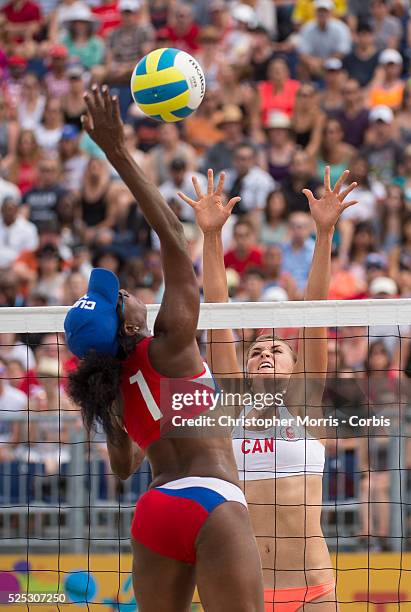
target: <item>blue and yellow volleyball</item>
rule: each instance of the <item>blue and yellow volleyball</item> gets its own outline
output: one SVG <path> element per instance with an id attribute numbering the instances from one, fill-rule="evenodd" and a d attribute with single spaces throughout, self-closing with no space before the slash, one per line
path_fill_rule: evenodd
<path id="1" fill-rule="evenodd" d="M 145 115 L 157 120 L 167 122 L 175 122 L 180 121 L 187 117 L 198 108 L 202 101 L 205 93 L 205 81 L 204 74 L 200 65 L 191 55 L 178 49 L 170 48 L 163 48 L 152 51 L 139 61 L 133 72 L 131 79 L 131 91 L 134 101 Z"/>

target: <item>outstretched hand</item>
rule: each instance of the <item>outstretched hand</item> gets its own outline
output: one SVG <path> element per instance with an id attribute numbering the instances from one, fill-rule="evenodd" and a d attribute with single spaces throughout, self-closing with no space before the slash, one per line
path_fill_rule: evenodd
<path id="1" fill-rule="evenodd" d="M 337 181 L 333 190 L 331 189 L 330 178 L 330 166 L 325 167 L 324 182 L 324 194 L 320 199 L 316 199 L 311 190 L 305 189 L 303 191 L 308 200 L 311 214 L 316 224 L 318 230 L 327 231 L 333 229 L 343 211 L 359 202 L 356 200 L 352 200 L 345 202 L 346 197 L 358 186 L 356 182 L 351 183 L 348 187 L 342 189 L 343 185 L 349 174 L 349 170 L 344 171 Z"/>
<path id="2" fill-rule="evenodd" d="M 85 93 L 84 98 L 87 108 L 87 113 L 81 117 L 83 127 L 94 141 L 106 154 L 125 146 L 125 141 L 123 125 L 121 118 L 118 98 L 110 95 L 108 87 L 104 85 L 101 91 L 97 85 L 93 85 L 90 92 Z"/>
<path id="3" fill-rule="evenodd" d="M 197 201 L 193 200 L 181 192 L 178 192 L 178 196 L 185 202 L 191 206 L 195 212 L 197 222 L 203 233 L 205 233 L 221 229 L 229 217 L 233 208 L 241 199 L 240 197 L 234 197 L 224 206 L 222 199 L 225 177 L 224 171 L 221 173 L 218 184 L 214 191 L 214 175 L 213 170 L 208 169 L 208 180 L 207 195 L 203 194 L 196 176 L 192 178 L 193 185 L 198 199 Z"/>

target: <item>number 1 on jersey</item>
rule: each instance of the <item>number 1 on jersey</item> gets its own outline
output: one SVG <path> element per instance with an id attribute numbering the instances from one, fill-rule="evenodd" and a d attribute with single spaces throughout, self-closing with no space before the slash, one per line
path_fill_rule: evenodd
<path id="1" fill-rule="evenodd" d="M 163 413 L 160 410 L 154 398 L 141 370 L 128 379 L 131 385 L 137 383 L 138 386 L 149 411 L 155 421 L 159 420 L 163 417 Z"/>

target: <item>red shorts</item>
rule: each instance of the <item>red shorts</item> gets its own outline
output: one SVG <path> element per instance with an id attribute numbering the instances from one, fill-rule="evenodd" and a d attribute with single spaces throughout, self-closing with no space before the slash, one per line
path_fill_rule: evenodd
<path id="1" fill-rule="evenodd" d="M 186 477 L 149 490 L 138 500 L 131 527 L 132 537 L 152 551 L 164 556 L 188 563 L 195 563 L 196 555 L 196 539 L 201 528 L 212 511 L 221 504 L 230 501 L 238 502 L 247 507 L 246 501 L 243 493 L 236 485 L 216 478 L 196 477 Z"/>

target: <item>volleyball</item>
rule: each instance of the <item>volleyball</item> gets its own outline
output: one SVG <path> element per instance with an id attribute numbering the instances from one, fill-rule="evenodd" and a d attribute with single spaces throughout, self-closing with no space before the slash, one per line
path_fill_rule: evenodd
<path id="1" fill-rule="evenodd" d="M 140 60 L 133 71 L 131 79 L 131 92 L 135 102 L 144 114 L 156 120 L 167 122 L 177 122 L 187 117 L 198 108 L 202 101 L 205 93 L 205 79 L 203 71 L 198 62 L 189 54 L 178 49 L 170 48 L 163 48 L 152 51 Z"/>

